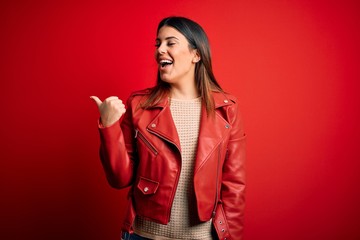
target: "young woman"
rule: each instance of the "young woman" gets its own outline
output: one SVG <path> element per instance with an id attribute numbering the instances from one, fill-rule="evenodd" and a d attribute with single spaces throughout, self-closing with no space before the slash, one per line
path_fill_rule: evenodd
<path id="1" fill-rule="evenodd" d="M 101 117 L 99 128 L 101 141 L 100 155 L 109 184 L 115 188 L 122 188 L 131 186 L 126 216 L 122 226 L 122 239 L 241 239 L 243 231 L 245 136 L 236 98 L 222 90 L 213 74 L 208 39 L 201 26 L 189 19 L 181 17 L 170 17 L 162 20 L 159 24 L 157 31 L 155 58 L 158 64 L 158 72 L 157 83 L 155 87 L 133 93 L 128 100 L 126 106 L 116 97 L 110 97 L 102 101 L 95 96 L 90 97 L 97 103 Z"/>

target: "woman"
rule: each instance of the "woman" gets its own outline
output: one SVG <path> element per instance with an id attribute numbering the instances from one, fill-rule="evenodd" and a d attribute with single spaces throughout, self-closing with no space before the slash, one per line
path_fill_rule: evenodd
<path id="1" fill-rule="evenodd" d="M 158 64 L 158 72 L 157 83 L 155 87 L 133 93 L 127 101 L 126 110 L 121 100 L 116 97 L 109 97 L 103 102 L 95 96 L 91 97 L 98 106 L 101 117 L 99 128 L 101 140 L 100 155 L 109 183 L 116 189 L 131 186 L 126 215 L 122 227 L 123 239 L 241 239 L 243 229 L 245 136 L 236 99 L 222 90 L 213 75 L 209 45 L 207 37 L 201 26 L 189 19 L 181 17 L 170 17 L 162 20 L 159 24 L 157 31 L 155 58 Z"/>

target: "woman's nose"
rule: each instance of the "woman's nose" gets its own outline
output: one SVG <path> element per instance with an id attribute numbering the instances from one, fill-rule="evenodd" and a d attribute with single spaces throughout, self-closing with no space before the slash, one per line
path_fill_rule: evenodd
<path id="1" fill-rule="evenodd" d="M 162 44 L 158 47 L 157 52 L 158 50 L 158 54 L 161 54 L 159 55 L 166 53 L 166 46 L 165 46 Z"/>

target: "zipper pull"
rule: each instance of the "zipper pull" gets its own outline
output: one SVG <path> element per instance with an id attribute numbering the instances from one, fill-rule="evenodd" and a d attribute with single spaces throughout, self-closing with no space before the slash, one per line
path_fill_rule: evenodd
<path id="1" fill-rule="evenodd" d="M 138 134 L 138 130 L 136 128 L 135 133 L 134 139 L 135 138 L 136 139 Z"/>
<path id="2" fill-rule="evenodd" d="M 216 214 L 216 213 L 215 209 L 212 213 L 212 217 L 211 217 L 213 220 Z"/>

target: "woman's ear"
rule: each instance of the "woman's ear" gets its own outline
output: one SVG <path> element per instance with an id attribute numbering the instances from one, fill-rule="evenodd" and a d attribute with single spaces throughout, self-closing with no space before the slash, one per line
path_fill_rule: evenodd
<path id="1" fill-rule="evenodd" d="M 201 59 L 201 58 L 197 50 L 195 48 L 194 52 L 195 50 L 195 54 L 192 62 L 195 63 L 199 62 Z"/>

